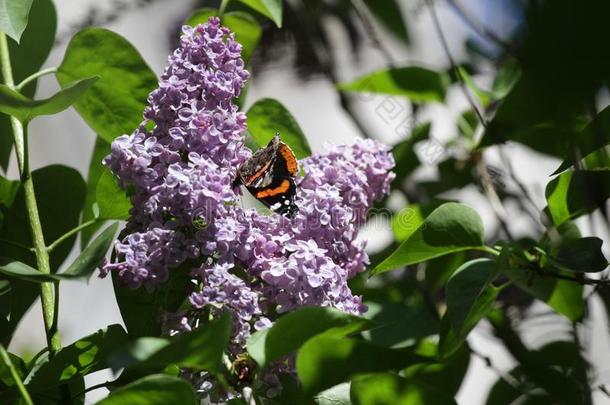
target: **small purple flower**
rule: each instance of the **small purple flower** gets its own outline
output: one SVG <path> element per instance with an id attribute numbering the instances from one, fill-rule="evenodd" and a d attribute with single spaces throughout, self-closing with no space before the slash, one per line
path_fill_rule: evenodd
<path id="1" fill-rule="evenodd" d="M 272 314 L 306 306 L 332 306 L 353 314 L 365 312 L 361 298 L 351 293 L 346 281 L 365 269 L 368 260 L 364 242 L 357 239 L 359 230 L 373 204 L 389 192 L 394 162 L 388 146 L 369 140 L 358 140 L 354 144 L 338 146 L 300 161 L 304 174 L 296 179 L 298 212 L 292 219 L 276 214 L 267 215 L 242 207 L 239 191 L 232 188 L 238 167 L 253 153 L 244 145 L 245 117 L 233 102 L 249 77 L 241 57 L 241 48 L 230 31 L 221 26 L 217 18 L 211 18 L 208 23 L 193 28 L 184 26 L 179 48 L 169 58 L 169 64 L 159 82 L 159 87 L 150 94 L 142 123 L 132 134 L 117 138 L 104 162 L 118 178 L 122 187 L 130 188 L 133 207 L 124 238 L 116 243 L 114 260 L 103 265 L 101 275 L 114 271 L 124 285 L 134 289 L 142 285 L 151 290 L 166 280 L 173 269 L 186 263 L 195 263 L 191 269 L 192 280 L 198 287 L 189 297 L 190 309 L 181 308 L 184 312 L 163 315 L 169 334 L 196 328 L 198 314 L 217 316 L 223 312 L 231 312 L 234 323 L 234 353 L 239 352 L 252 332 L 270 327 Z"/>

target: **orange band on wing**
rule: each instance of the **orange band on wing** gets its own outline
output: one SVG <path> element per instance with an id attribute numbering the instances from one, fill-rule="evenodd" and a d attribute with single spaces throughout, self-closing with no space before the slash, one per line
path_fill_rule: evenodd
<path id="1" fill-rule="evenodd" d="M 272 162 L 269 162 L 266 164 L 259 170 L 254 174 L 248 178 L 247 183 L 244 185 L 249 186 L 266 171 L 269 167 Z"/>
<path id="2" fill-rule="evenodd" d="M 287 145 L 283 144 L 280 149 L 280 152 L 286 163 L 288 171 L 292 176 L 296 176 L 298 169 L 298 163 L 296 158 L 293 152 Z"/>
<path id="3" fill-rule="evenodd" d="M 267 189 L 257 192 L 255 196 L 257 198 L 262 198 L 271 197 L 282 194 L 289 190 L 290 186 L 290 181 L 288 180 L 283 180 L 281 184 L 278 187 L 270 189 Z"/>

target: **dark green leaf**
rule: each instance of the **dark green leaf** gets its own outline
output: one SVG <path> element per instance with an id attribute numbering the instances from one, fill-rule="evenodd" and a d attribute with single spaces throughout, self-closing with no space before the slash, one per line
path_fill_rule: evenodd
<path id="1" fill-rule="evenodd" d="M 100 219 L 117 219 L 124 220 L 129 218 L 129 211 L 131 207 L 131 201 L 126 195 L 124 191 L 119 188 L 117 179 L 108 169 L 104 169 L 99 178 L 96 189 L 96 199 L 98 206 Z"/>
<path id="2" fill-rule="evenodd" d="M 129 384 L 114 391 L 105 399 L 97 403 L 97 405 L 165 405 L 170 404 L 191 405 L 195 405 L 199 403 L 197 399 L 190 383 L 185 380 L 178 377 L 174 377 L 161 374 L 157 374 L 148 376 Z"/>
<path id="3" fill-rule="evenodd" d="M 157 85 L 157 78 L 134 47 L 120 35 L 101 28 L 87 28 L 76 34 L 69 43 L 63 60 L 56 75 L 63 88 L 72 81 L 95 75 L 101 77 L 75 105 L 76 109 L 92 129 L 105 140 L 110 143 L 118 136 L 131 133 L 140 124 L 148 95 Z"/>
<path id="4" fill-rule="evenodd" d="M 283 0 L 238 0 L 247 5 L 258 12 L 272 20 L 278 28 L 282 27 Z"/>
<path id="5" fill-rule="evenodd" d="M 416 364 L 407 368 L 402 371 L 402 375 L 410 382 L 421 382 L 440 391 L 452 397 L 458 393 L 470 364 L 470 349 L 465 345 L 453 355 L 447 357 L 441 362 Z M 438 344 L 431 339 L 420 342 L 417 350 L 418 354 L 426 356 L 437 356 L 439 349 Z"/>
<path id="6" fill-rule="evenodd" d="M 409 34 L 402 13 L 399 2 L 395 0 L 389 0 L 382 2 L 378 0 L 364 0 L 367 6 L 375 16 L 389 31 L 406 44 L 409 44 Z"/>
<path id="7" fill-rule="evenodd" d="M 16 181 L 11 181 L 4 178 L 0 176 L 0 205 L 3 205 L 5 207 L 11 207 L 16 196 L 20 186 L 20 182 L 15 180 Z M 0 224 L 1 227 L 1 221 Z"/>
<path id="8" fill-rule="evenodd" d="M 232 11 L 224 14 L 221 18 L 221 23 L 235 33 L 235 38 L 242 46 L 242 57 L 245 63 L 247 64 L 258 44 L 262 31 L 260 26 L 256 19 L 247 13 L 238 11 Z M 185 22 L 186 25 L 194 26 L 208 22 L 209 17 L 217 15 L 217 10 L 212 8 L 203 8 L 194 12 Z"/>
<path id="9" fill-rule="evenodd" d="M 19 43 L 22 34 L 27 26 L 30 9 L 32 5 L 32 0 L 0 0 L 0 31 L 5 33 Z"/>
<path id="10" fill-rule="evenodd" d="M 295 351 L 309 339 L 314 336 L 326 332 L 325 335 L 342 336 L 361 330 L 371 324 L 367 320 L 329 307 L 308 307 L 286 314 L 278 319 L 272 328 L 256 332 L 249 340 L 247 346 L 248 353 L 261 367 L 285 355 Z"/>
<path id="11" fill-rule="evenodd" d="M 515 284 L 528 293 L 544 302 L 557 312 L 565 316 L 572 321 L 577 321 L 581 319 L 584 314 L 585 307 L 582 295 L 584 286 L 570 281 L 557 279 L 550 276 L 542 276 L 530 270 L 515 268 L 507 268 L 502 270 L 503 274 L 515 282 Z"/>
<path id="12" fill-rule="evenodd" d="M 465 205 L 457 203 L 446 203 L 435 209 L 417 230 L 406 240 L 387 258 L 372 271 L 372 275 L 381 273 L 411 264 L 417 263 L 451 253 L 465 250 L 482 248 L 483 244 L 483 226 L 479 215 L 471 208 Z"/>
<path id="13" fill-rule="evenodd" d="M 588 171 L 580 170 L 573 172 L 567 172 L 563 173 L 551 181 L 547 186 L 545 192 L 549 211 L 554 224 L 559 225 L 568 219 L 572 219 L 593 211 L 597 208 L 603 207 L 607 199 L 610 198 L 610 170 Z"/>
<path id="14" fill-rule="evenodd" d="M 351 389 L 351 396 L 353 405 L 392 405 L 396 404 L 405 405 L 418 405 L 422 404 L 431 405 L 457 405 L 454 399 L 443 390 L 432 386 L 423 381 L 411 381 L 396 374 L 390 373 L 384 373 L 382 374 L 377 374 L 358 376 L 352 380 Z"/>
<path id="15" fill-rule="evenodd" d="M 509 59 L 508 61 L 502 64 L 492 85 L 492 93 L 495 98 L 501 99 L 507 96 L 521 76 L 521 70 L 516 61 Z"/>
<path id="16" fill-rule="evenodd" d="M 407 97 L 414 102 L 430 102 L 432 101 L 443 102 L 448 82 L 448 78 L 445 74 L 420 67 L 410 66 L 404 67 L 377 71 L 361 77 L 352 82 L 339 84 L 338 87 L 341 91 L 352 92 L 359 92 L 403 96 Z"/>
<path id="17" fill-rule="evenodd" d="M 558 248 L 558 252 L 548 256 L 549 262 L 554 266 L 560 269 L 577 272 L 598 272 L 602 271 L 608 266 L 608 262 L 602 252 L 602 247 L 603 241 L 596 237 L 587 237 L 583 238 L 563 241 Z"/>
<path id="18" fill-rule="evenodd" d="M 76 278 L 85 277 L 89 279 L 94 270 L 98 267 L 108 251 L 113 241 L 118 228 L 119 224 L 115 223 L 104 230 L 90 245 L 86 247 L 73 263 L 63 272 L 59 275 L 65 277 L 74 277 Z"/>
<path id="19" fill-rule="evenodd" d="M 169 270 L 169 280 L 157 287 L 154 291 L 150 292 L 143 287 L 134 290 L 120 285 L 115 272 L 112 273 L 113 284 L 116 298 L 124 323 L 131 337 L 160 336 L 161 332 L 160 318 L 163 312 L 175 312 L 189 295 L 193 287 L 189 273 L 193 265 L 186 262 L 183 266 Z"/>
<path id="20" fill-rule="evenodd" d="M 0 111 L 13 116 L 24 122 L 28 121 L 38 116 L 45 115 L 51 115 L 59 113 L 69 107 L 89 89 L 98 78 L 93 77 L 85 79 L 78 80 L 66 85 L 63 89 L 49 98 L 42 100 L 32 100 L 5 85 L 0 84 Z"/>
<path id="21" fill-rule="evenodd" d="M 85 190 L 84 182 L 79 172 L 72 168 L 58 165 L 52 165 L 36 170 L 32 173 L 38 208 L 44 233 L 45 241 L 50 242 L 55 240 L 78 225 L 78 221 L 84 198 Z M 10 240 L 25 246 L 33 246 L 22 187 L 17 194 L 11 208 L 7 211 L 2 229 L 0 233 L 0 239 Z M 35 256 L 26 250 L 0 242 L 0 250 L 3 256 L 10 257 L 32 266 L 36 266 Z M 76 237 L 71 237 L 55 248 L 50 255 L 52 272 L 57 270 L 72 248 Z"/>
<path id="22" fill-rule="evenodd" d="M 102 329 L 63 348 L 50 359 L 47 354 L 40 357 L 24 381 L 29 391 L 38 391 L 56 386 L 61 382 L 67 382 L 75 378 L 84 376 L 102 369 L 108 368 L 107 359 L 110 352 L 127 341 L 127 335 L 122 326 L 114 324 Z"/>
<path id="23" fill-rule="evenodd" d="M 93 209 L 96 204 L 96 191 L 99 180 L 105 168 L 102 164 L 102 160 L 110 153 L 110 145 L 100 137 L 97 137 L 89 165 L 87 180 L 87 191 L 82 213 L 81 220 L 82 224 L 96 218 L 97 212 Z M 96 224 L 89 226 L 81 231 L 81 247 L 84 248 L 89 242 L 94 233 L 103 225 L 103 221 L 97 221 Z"/>
<path id="24" fill-rule="evenodd" d="M 496 274 L 496 264 L 493 260 L 482 258 L 469 261 L 465 263 L 452 275 L 447 284 L 447 311 L 452 328 L 457 336 L 463 338 L 468 332 L 465 327 L 470 323 L 469 318 L 477 317 L 477 322 L 485 316 L 487 312 L 479 313 L 475 313 L 475 310 L 483 310 L 488 309 L 488 302 L 494 299 L 497 293 L 494 289 L 490 289 L 489 293 L 483 294 Z"/>
<path id="25" fill-rule="evenodd" d="M 247 113 L 247 122 L 249 131 L 253 139 L 259 147 L 265 147 L 278 131 L 283 142 L 289 145 L 298 159 L 302 159 L 311 155 L 311 150 L 304 134 L 295 119 L 285 107 L 277 100 L 267 98 L 259 100 L 253 105 L 252 105 Z"/>
<path id="26" fill-rule="evenodd" d="M 24 79 L 39 70 L 49 54 L 54 42 L 57 19 L 55 9 L 52 0 L 36 0 L 31 7 L 28 20 L 29 22 L 22 36 L 19 44 L 12 39 L 8 38 L 9 51 L 15 84 L 19 83 Z M 0 136 L 0 167 L 6 170 L 12 146 L 12 136 Z M 9 116 L 0 113 L 0 134 L 10 134 L 12 130 Z M 36 79 L 22 89 L 22 94 L 31 98 L 35 95 L 37 81 Z"/>
<path id="27" fill-rule="evenodd" d="M 373 345 L 365 341 L 349 338 L 339 338 L 322 334 L 307 341 L 299 351 L 296 363 L 297 372 L 302 383 L 304 392 L 308 395 L 312 395 L 346 380 L 351 376 L 357 374 L 396 370 L 418 363 L 427 361 L 430 359 L 415 354 L 413 349 L 391 349 Z"/>
<path id="28" fill-rule="evenodd" d="M 60 280 L 55 274 L 45 274 L 21 262 L 11 259 L 3 257 L 0 257 L 0 273 L 25 281 L 38 282 L 47 282 Z"/>
<path id="29" fill-rule="evenodd" d="M 411 346 L 423 338 L 438 333 L 438 321 L 435 314 L 424 308 L 389 302 L 378 302 L 366 301 L 368 309 L 365 316 L 379 326 L 362 333 L 366 340 L 376 345 L 394 348 L 398 348 Z"/>
<path id="30" fill-rule="evenodd" d="M 110 360 L 112 368 L 116 370 L 127 366 L 156 369 L 162 369 L 170 364 L 175 364 L 181 367 L 196 370 L 204 370 L 214 373 L 220 372 L 222 368 L 222 357 L 230 339 L 232 321 L 230 314 L 224 314 L 220 319 L 204 324 L 192 332 L 181 334 L 169 339 L 168 343 L 163 344 L 162 339 L 148 338 L 141 338 L 128 344 L 123 348 L 111 355 Z"/>

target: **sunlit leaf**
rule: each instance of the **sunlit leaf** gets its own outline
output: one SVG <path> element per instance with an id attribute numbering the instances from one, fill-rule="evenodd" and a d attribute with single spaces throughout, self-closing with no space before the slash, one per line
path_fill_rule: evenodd
<path id="1" fill-rule="evenodd" d="M 339 84 L 338 87 L 341 91 L 352 92 L 357 92 L 404 96 L 415 102 L 443 101 L 448 83 L 448 77 L 444 74 L 421 67 L 410 66 L 408 67 L 396 68 L 377 71 L 361 77 L 352 82 Z"/>
<path id="2" fill-rule="evenodd" d="M 401 369 L 413 364 L 429 361 L 429 359 L 418 355 L 411 348 L 401 349 L 393 349 L 377 346 L 361 340 L 349 338 L 339 338 L 322 334 L 307 341 L 299 351 L 296 363 L 297 372 L 302 383 L 304 392 L 308 395 L 312 395 L 346 380 L 351 376 L 357 374 L 378 372 Z"/>
<path id="3" fill-rule="evenodd" d="M 573 172 L 567 172 L 563 173 L 551 181 L 547 186 L 545 192 L 548 205 L 548 210 L 552 220 L 555 225 L 559 225 L 569 219 L 573 219 L 602 207 L 610 196 L 610 170 L 602 170 L 592 171 L 581 170 Z"/>
<path id="4" fill-rule="evenodd" d="M 0 30 L 18 42 L 28 23 L 28 16 L 33 0 L 0 0 Z"/>
<path id="5" fill-rule="evenodd" d="M 271 328 L 260 331 L 252 335 L 247 344 L 248 353 L 261 367 L 283 356 L 295 351 L 309 339 L 314 336 L 323 333 L 341 336 L 360 330 L 369 324 L 367 320 L 332 308 L 324 307 L 311 307 L 297 310 L 280 317 Z"/>
<path id="6" fill-rule="evenodd" d="M 483 226 L 479 215 L 471 208 L 465 205 L 457 203 L 446 203 L 433 211 L 425 220 L 422 225 L 389 256 L 374 269 L 370 274 L 377 274 L 451 253 L 466 250 L 482 248 L 483 244 Z"/>
<path id="7" fill-rule="evenodd" d="M 64 277 L 85 277 L 88 279 L 96 268 L 100 265 L 102 260 L 106 255 L 115 237 L 119 224 L 115 223 L 104 230 L 90 245 L 86 247 L 69 267 L 63 272 L 60 275 Z"/>
<path id="8" fill-rule="evenodd" d="M 74 35 L 67 47 L 64 58 L 56 75 L 61 86 L 65 87 L 72 81 L 92 76 L 99 76 L 99 80 L 91 88 L 75 105 L 76 110 L 96 133 L 109 143 L 120 135 L 132 133 L 142 120 L 142 115 L 148 95 L 157 85 L 157 78 L 134 47 L 120 35 L 101 28 L 87 28 Z"/>
<path id="9" fill-rule="evenodd" d="M 430 405 L 452 405 L 457 403 L 454 399 L 443 390 L 432 386 L 423 381 L 412 381 L 393 373 L 381 373 L 379 374 L 364 375 L 354 378 L 351 385 L 351 396 L 353 405 L 367 405 L 371 404 L 388 405 L 392 404 L 409 405 L 429 404 Z"/>
<path id="10" fill-rule="evenodd" d="M 278 28 L 282 27 L 283 0 L 238 0 L 272 20 Z"/>

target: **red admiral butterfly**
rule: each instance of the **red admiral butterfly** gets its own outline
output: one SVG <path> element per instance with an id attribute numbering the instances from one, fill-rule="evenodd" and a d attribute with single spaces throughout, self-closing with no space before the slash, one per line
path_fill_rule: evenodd
<path id="1" fill-rule="evenodd" d="M 295 177 L 298 172 L 298 161 L 289 146 L 281 142 L 279 133 L 274 136 L 266 147 L 258 150 L 238 169 L 238 175 L 235 185 L 241 184 L 245 185 L 249 192 L 266 206 L 275 211 L 292 217 L 298 209 L 294 203 L 294 199 L 296 192 Z"/>

